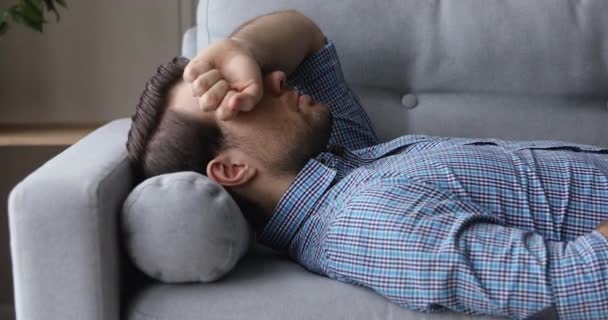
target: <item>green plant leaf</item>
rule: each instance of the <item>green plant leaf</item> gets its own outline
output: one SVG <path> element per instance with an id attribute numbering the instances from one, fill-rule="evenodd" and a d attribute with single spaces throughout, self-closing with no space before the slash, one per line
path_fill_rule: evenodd
<path id="1" fill-rule="evenodd" d="M 9 16 L 8 12 L 7 12 L 4 10 L 0 10 L 0 24 L 3 24 L 8 22 Z"/>
<path id="2" fill-rule="evenodd" d="M 4 23 L 4 22 L 8 21 L 9 16 L 8 12 L 5 11 L 0 9 L 0 23 Z"/>
<path id="3" fill-rule="evenodd" d="M 42 33 L 43 24 L 47 22 L 44 18 L 42 9 L 38 7 L 35 3 L 30 0 L 24 0 L 21 2 L 22 6 L 22 12 L 28 26 Z"/>
<path id="4" fill-rule="evenodd" d="M 67 8 L 67 5 L 65 1 L 63 0 L 53 0 L 56 2 L 60 5 L 65 8 Z"/>
<path id="5" fill-rule="evenodd" d="M 38 21 L 31 20 L 25 19 L 24 22 L 25 25 L 39 32 L 43 32 L 43 22 L 38 20 Z"/>
<path id="6" fill-rule="evenodd" d="M 43 30 L 43 24 L 47 21 L 45 21 L 41 10 L 34 5 L 30 2 L 26 0 L 21 2 L 17 5 L 11 8 L 10 12 L 12 17 L 15 22 L 23 24 L 37 31 L 42 32 Z"/>
<path id="7" fill-rule="evenodd" d="M 0 36 L 1 36 L 7 32 L 9 25 L 8 26 L 9 13 L 5 11 L 1 10 L 0 11 Z"/>
<path id="8" fill-rule="evenodd" d="M 49 23 L 45 18 L 47 12 L 53 12 L 56 18 L 56 22 L 60 20 L 59 8 L 58 5 L 62 7 L 67 8 L 66 0 L 18 0 L 16 4 L 11 7 L 7 10 L 0 10 L 0 34 L 5 33 L 9 26 L 9 19 L 18 24 L 22 24 L 37 31 L 42 32 L 44 24 Z"/>
<path id="9" fill-rule="evenodd" d="M 18 5 L 13 5 L 8 11 L 12 19 L 15 23 L 23 24 L 25 23 L 24 20 L 20 7 L 16 6 Z"/>
<path id="10" fill-rule="evenodd" d="M 39 1 L 43 1 L 46 7 L 47 11 L 51 12 L 52 11 L 55 15 L 57 23 L 60 19 L 60 16 L 58 11 L 53 0 L 36 0 Z"/>
<path id="11" fill-rule="evenodd" d="M 44 20 L 42 4 L 41 3 L 37 3 L 31 0 L 22 0 L 21 5 L 24 14 L 27 18 L 32 20 L 33 21 L 42 21 Z"/>

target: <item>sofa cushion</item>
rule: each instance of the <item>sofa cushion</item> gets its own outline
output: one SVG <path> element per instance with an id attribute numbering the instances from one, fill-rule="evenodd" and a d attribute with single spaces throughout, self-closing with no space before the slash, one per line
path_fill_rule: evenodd
<path id="1" fill-rule="evenodd" d="M 139 184 L 129 195 L 123 205 L 122 222 L 126 251 L 136 266 L 149 276 L 164 282 L 207 282 L 216 280 L 230 271 L 253 243 L 253 232 L 236 204 L 227 191 L 201 174 L 194 172 L 178 172 L 152 177 Z"/>
<path id="2" fill-rule="evenodd" d="M 329 39 L 335 43 L 347 80 L 356 85 L 372 85 L 387 89 L 420 92 L 453 92 L 578 96 L 608 97 L 608 36 L 606 38 L 608 1 L 579 1 L 481 0 L 435 1 L 405 0 L 393 1 L 257 0 L 254 5 L 248 0 L 200 0 L 198 8 L 197 21 L 199 28 L 197 35 L 199 52 L 212 42 L 225 37 L 243 22 L 262 14 L 281 9 L 297 9 L 315 20 Z"/>
<path id="3" fill-rule="evenodd" d="M 608 147 L 608 127 L 606 123 L 608 116 L 608 107 L 604 98 L 586 98 L 539 96 L 527 96 L 454 93 L 406 93 L 395 90 L 356 86 L 353 89 L 360 99 L 374 126 L 381 140 L 386 141 L 407 134 L 425 134 L 439 136 L 486 138 L 490 137 L 508 140 L 559 140 Z"/>
<path id="4" fill-rule="evenodd" d="M 474 317 L 455 312 L 422 313 L 405 309 L 366 288 L 336 281 L 310 272 L 294 263 L 285 256 L 257 243 L 229 275 L 216 282 L 204 284 L 173 285 L 150 282 L 130 298 L 127 304 L 126 319 L 138 320 L 178 319 L 182 320 L 221 319 L 307 320 L 311 319 L 386 320 L 458 320 L 473 319 L 478 320 L 503 319 L 488 316 Z"/>

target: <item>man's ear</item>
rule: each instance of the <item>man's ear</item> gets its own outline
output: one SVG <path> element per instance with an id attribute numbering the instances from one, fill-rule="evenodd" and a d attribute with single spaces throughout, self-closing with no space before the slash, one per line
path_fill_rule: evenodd
<path id="1" fill-rule="evenodd" d="M 252 179 L 256 173 L 256 169 L 249 164 L 244 158 L 240 157 L 235 152 L 223 152 L 208 163 L 206 170 L 209 178 L 223 186 L 228 187 L 237 187 L 243 185 Z"/>

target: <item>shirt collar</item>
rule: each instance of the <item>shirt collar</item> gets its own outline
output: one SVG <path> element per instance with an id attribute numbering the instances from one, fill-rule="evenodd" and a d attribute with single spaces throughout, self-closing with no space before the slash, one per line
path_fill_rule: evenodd
<path id="1" fill-rule="evenodd" d="M 262 232 L 260 238 L 260 242 L 275 249 L 283 251 L 287 249 L 292 239 L 300 228 L 300 225 L 309 217 L 314 206 L 325 192 L 330 186 L 336 175 L 336 171 L 326 166 L 315 159 L 310 159 L 304 167 L 298 174 L 275 208 L 272 216 Z"/>

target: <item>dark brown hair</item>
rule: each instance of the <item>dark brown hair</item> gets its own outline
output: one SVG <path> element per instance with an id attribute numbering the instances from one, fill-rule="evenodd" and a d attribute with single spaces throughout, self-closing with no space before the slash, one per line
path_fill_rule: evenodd
<path id="1" fill-rule="evenodd" d="M 175 112 L 167 109 L 167 100 L 169 91 L 182 77 L 183 72 L 189 60 L 183 57 L 175 57 L 169 62 L 159 66 L 156 72 L 146 84 L 133 116 L 126 146 L 137 183 L 157 175 L 181 171 L 193 171 L 204 174 L 208 162 L 213 159 L 222 146 L 224 138 L 219 128 L 212 124 L 206 124 L 187 115 Z"/>
<path id="2" fill-rule="evenodd" d="M 183 57 L 175 57 L 169 62 L 158 67 L 157 71 L 147 83 L 138 103 L 132 121 L 126 145 L 128 155 L 135 177 L 135 183 L 138 184 L 146 179 L 157 175 L 182 171 L 193 171 L 206 175 L 206 165 L 225 147 L 234 146 L 238 143 L 227 138 L 218 127 L 210 123 L 204 123 L 187 115 L 178 113 L 167 109 L 167 99 L 169 91 L 182 77 L 183 72 L 189 60 Z M 243 213 L 248 222 L 252 224 L 259 232 L 267 222 L 267 218 L 260 214 L 261 208 L 255 203 L 246 199 L 227 189 Z"/>

